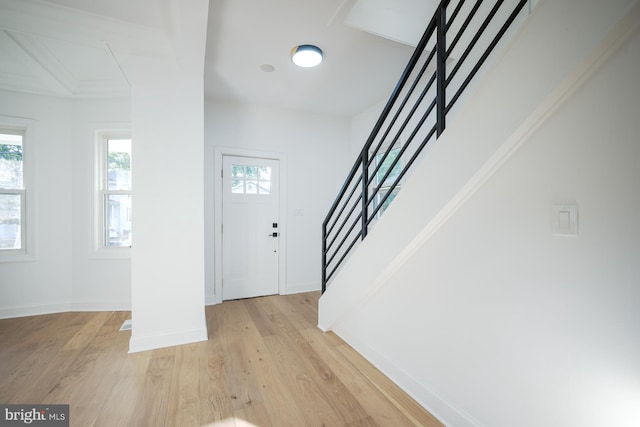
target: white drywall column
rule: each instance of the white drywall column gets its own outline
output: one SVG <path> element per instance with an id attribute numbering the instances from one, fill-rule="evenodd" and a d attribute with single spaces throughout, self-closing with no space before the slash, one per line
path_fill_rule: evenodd
<path id="1" fill-rule="evenodd" d="M 132 252 L 132 334 L 129 352 L 134 352 L 199 341 L 207 339 L 204 303 L 203 133 L 203 70 L 208 4 L 207 0 L 172 2 L 175 19 L 172 30 L 175 52 L 173 57 L 150 57 L 134 56 L 127 58 L 126 71 L 132 86 L 133 187 L 134 208 L 133 219 L 134 234 Z"/>

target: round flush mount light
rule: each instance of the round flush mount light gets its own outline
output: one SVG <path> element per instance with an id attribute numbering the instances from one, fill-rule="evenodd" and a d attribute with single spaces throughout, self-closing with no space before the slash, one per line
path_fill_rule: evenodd
<path id="1" fill-rule="evenodd" d="M 292 62 L 298 66 L 306 68 L 318 66 L 322 62 L 323 56 L 322 50 L 316 46 L 312 45 L 305 44 L 303 45 L 295 46 L 291 51 L 291 56 Z"/>

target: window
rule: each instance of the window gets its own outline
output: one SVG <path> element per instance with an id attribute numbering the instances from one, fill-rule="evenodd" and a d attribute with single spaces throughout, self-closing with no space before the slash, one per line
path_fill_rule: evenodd
<path id="1" fill-rule="evenodd" d="M 128 135 L 120 134 L 101 134 L 99 140 L 98 161 L 98 200 L 96 205 L 98 210 L 97 221 L 98 226 L 96 243 L 97 249 L 120 248 L 130 248 L 132 240 L 132 198 L 131 194 L 132 186 L 131 174 L 132 166 L 131 156 L 132 142 Z"/>
<path id="2" fill-rule="evenodd" d="M 232 194 L 252 194 L 267 195 L 271 194 L 271 167 L 265 166 L 242 165 L 232 164 L 231 170 L 232 176 L 231 178 Z"/>
<path id="3" fill-rule="evenodd" d="M 398 156 L 401 148 L 393 148 L 383 162 L 382 160 L 384 152 L 378 153 L 375 157 L 376 167 L 382 161 L 382 163 L 376 174 L 375 182 L 376 186 L 381 183 L 392 164 Z M 389 191 L 393 183 L 401 173 L 402 167 L 402 160 L 399 160 L 393 168 L 389 175 L 383 183 L 375 197 L 374 208 L 378 206 Z M 382 206 L 378 212 L 378 216 L 384 212 L 400 190 L 401 186 L 401 181 L 391 192 L 388 198 L 384 202 Z"/>
<path id="4" fill-rule="evenodd" d="M 0 129 L 0 251 L 17 253 L 26 251 L 26 193 L 24 171 L 24 131 L 5 129 Z"/>

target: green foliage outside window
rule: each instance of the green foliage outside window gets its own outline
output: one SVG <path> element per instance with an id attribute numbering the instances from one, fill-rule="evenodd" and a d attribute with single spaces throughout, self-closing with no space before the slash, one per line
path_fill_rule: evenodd
<path id="1" fill-rule="evenodd" d="M 127 152 L 119 151 L 109 152 L 108 159 L 108 170 L 123 170 L 127 171 L 130 170 L 131 162 L 130 154 Z"/>
<path id="2" fill-rule="evenodd" d="M 23 157 L 22 152 L 22 145 L 0 144 L 0 159 L 8 161 L 14 161 L 21 162 Z"/>

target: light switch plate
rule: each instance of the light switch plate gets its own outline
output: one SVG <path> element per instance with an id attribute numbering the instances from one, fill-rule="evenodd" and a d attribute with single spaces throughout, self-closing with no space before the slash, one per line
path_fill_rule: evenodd
<path id="1" fill-rule="evenodd" d="M 578 234 L 578 205 L 553 205 L 551 211 L 551 220 L 552 234 L 555 236 L 561 236 L 576 237 Z"/>

